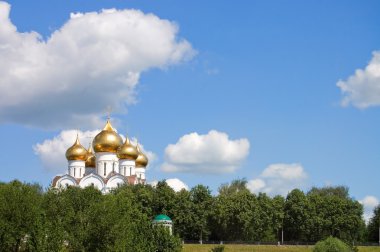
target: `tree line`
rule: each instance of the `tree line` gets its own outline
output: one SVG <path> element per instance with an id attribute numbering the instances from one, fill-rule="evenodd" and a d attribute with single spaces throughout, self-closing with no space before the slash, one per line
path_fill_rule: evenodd
<path id="1" fill-rule="evenodd" d="M 280 196 L 270 197 L 264 193 L 253 194 L 246 187 L 247 182 L 243 179 L 219 186 L 217 195 L 213 195 L 207 186 L 197 185 L 188 191 L 184 190 L 176 192 L 163 181 L 159 182 L 155 187 L 148 185 L 125 185 L 105 195 L 93 187 L 82 189 L 73 186 L 63 190 L 50 188 L 44 191 L 39 185 L 23 183 L 16 181 L 0 184 L 0 251 L 180 251 L 181 240 L 205 241 L 210 240 L 218 241 L 279 242 L 283 231 L 284 241 L 313 242 L 332 236 L 351 242 L 378 242 L 378 231 L 380 215 L 380 206 L 375 209 L 374 216 L 366 226 L 363 218 L 363 206 L 357 201 L 350 197 L 348 188 L 341 186 L 334 187 L 312 188 L 307 193 L 295 188 L 286 197 Z M 152 226 L 151 220 L 158 214 L 165 214 L 172 218 L 174 225 L 172 237 L 165 228 Z"/>

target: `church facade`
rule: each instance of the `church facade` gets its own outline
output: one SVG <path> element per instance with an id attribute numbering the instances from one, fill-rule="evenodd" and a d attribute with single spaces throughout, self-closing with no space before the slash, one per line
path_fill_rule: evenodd
<path id="1" fill-rule="evenodd" d="M 78 186 L 82 188 L 89 186 L 93 186 L 101 191 L 105 193 L 124 184 L 144 184 L 146 180 L 145 176 L 145 172 L 148 161 L 147 157 L 141 150 L 138 144 L 133 145 L 127 136 L 124 142 L 121 137 L 114 129 L 108 119 L 104 128 L 100 133 L 96 135 L 88 149 L 84 148 L 81 144 L 78 135 L 73 145 L 66 150 L 66 157 L 68 161 L 68 169 L 66 174 L 56 176 L 52 182 L 52 186 L 56 188 L 64 188 L 68 186 Z"/>

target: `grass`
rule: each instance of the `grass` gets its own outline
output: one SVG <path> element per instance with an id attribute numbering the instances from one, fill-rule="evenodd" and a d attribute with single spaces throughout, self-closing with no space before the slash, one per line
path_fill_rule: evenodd
<path id="1" fill-rule="evenodd" d="M 225 252 L 312 252 L 312 246 L 284 246 L 262 245 L 225 245 Z M 185 244 L 182 251 L 185 252 L 210 252 L 212 248 L 216 247 L 218 245 L 211 245 L 189 244 Z M 380 247 L 359 247 L 359 252 L 380 252 Z"/>

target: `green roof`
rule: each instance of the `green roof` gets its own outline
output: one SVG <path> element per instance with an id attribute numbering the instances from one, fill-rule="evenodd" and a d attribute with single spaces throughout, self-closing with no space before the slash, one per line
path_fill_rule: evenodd
<path id="1" fill-rule="evenodd" d="M 155 216 L 154 221 L 171 221 L 171 218 L 166 215 L 162 214 Z"/>

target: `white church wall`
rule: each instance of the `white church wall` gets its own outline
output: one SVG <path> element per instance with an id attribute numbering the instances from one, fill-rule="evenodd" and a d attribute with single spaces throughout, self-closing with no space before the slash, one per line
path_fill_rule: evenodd
<path id="1" fill-rule="evenodd" d="M 56 184 L 56 187 L 59 188 L 67 188 L 69 186 L 76 186 L 77 184 L 76 180 L 72 177 L 67 175 L 65 175 L 59 179 Z"/>
<path id="2" fill-rule="evenodd" d="M 136 175 L 138 179 L 145 179 L 145 168 L 139 167 L 138 167 L 134 170 L 136 171 Z"/>
<path id="3" fill-rule="evenodd" d="M 125 179 L 126 178 L 121 175 L 114 175 L 107 181 L 106 188 L 106 192 L 108 192 L 113 189 L 118 187 L 121 186 L 126 183 Z"/>
<path id="4" fill-rule="evenodd" d="M 69 175 L 75 178 L 81 178 L 84 176 L 85 172 L 85 161 L 75 160 L 69 160 L 68 163 Z"/>
<path id="5" fill-rule="evenodd" d="M 135 175 L 135 161 L 133 160 L 132 160 L 123 159 L 119 160 L 119 173 L 124 176 L 130 176 Z"/>
<path id="6" fill-rule="evenodd" d="M 93 186 L 102 192 L 105 186 L 103 179 L 99 176 L 93 173 L 92 173 L 82 178 L 79 184 L 80 187 L 83 188 L 90 186 Z"/>
<path id="7" fill-rule="evenodd" d="M 113 171 L 117 173 L 119 173 L 119 161 L 117 157 L 116 153 L 108 153 L 103 152 L 99 153 L 96 153 L 96 173 L 102 177 L 104 178 L 108 176 L 109 173 Z"/>

